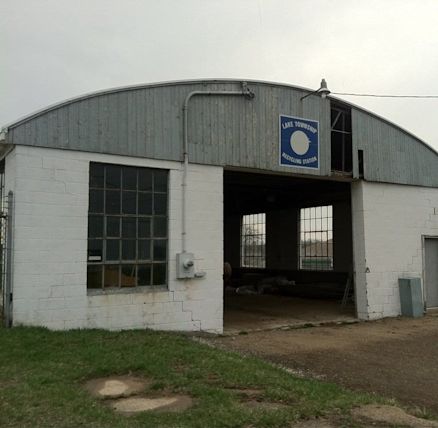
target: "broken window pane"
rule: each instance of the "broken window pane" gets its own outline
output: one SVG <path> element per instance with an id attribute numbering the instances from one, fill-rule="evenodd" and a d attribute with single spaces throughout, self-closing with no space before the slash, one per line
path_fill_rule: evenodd
<path id="1" fill-rule="evenodd" d="M 121 287 L 135 287 L 136 285 L 136 266 L 135 264 L 132 264 L 128 265 L 122 265 L 121 268 Z"/>
<path id="2" fill-rule="evenodd" d="M 104 270 L 104 286 L 105 288 L 112 287 L 118 287 L 119 285 L 119 265 L 105 265 Z"/>
<path id="3" fill-rule="evenodd" d="M 103 240 L 101 239 L 89 239 L 88 242 L 88 261 L 91 262 L 101 262 L 103 259 Z"/>

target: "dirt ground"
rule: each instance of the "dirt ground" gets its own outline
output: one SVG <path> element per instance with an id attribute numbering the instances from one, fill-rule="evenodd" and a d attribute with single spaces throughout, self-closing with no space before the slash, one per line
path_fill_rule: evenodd
<path id="1" fill-rule="evenodd" d="M 344 325 L 252 332 L 245 334 L 212 339 L 215 345 L 245 353 L 254 354 L 308 376 L 335 382 L 351 389 L 375 393 L 388 398 L 395 398 L 403 404 L 424 410 L 438 418 L 438 313 L 434 313 L 420 319 L 395 318 L 378 321 Z"/>

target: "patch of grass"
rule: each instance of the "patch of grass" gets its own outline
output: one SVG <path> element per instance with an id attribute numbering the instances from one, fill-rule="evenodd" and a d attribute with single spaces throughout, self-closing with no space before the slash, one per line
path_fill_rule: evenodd
<path id="1" fill-rule="evenodd" d="M 333 384 L 297 378 L 258 359 L 215 349 L 193 341 L 184 335 L 146 331 L 111 332 L 96 330 L 78 330 L 66 332 L 53 332 L 40 328 L 0 329 L 0 427 L 227 427 L 284 427 L 301 418 L 311 418 L 328 414 L 347 415 L 352 406 L 375 402 L 376 398 L 368 395 L 349 392 Z M 131 374 L 147 377 L 152 381 L 151 390 L 163 390 L 192 395 L 196 405 L 182 413 L 141 413 L 128 417 L 116 414 L 101 402 L 93 398 L 84 390 L 83 385 L 89 379 L 112 375 Z M 241 397 L 229 388 L 235 387 L 262 390 L 261 400 L 285 404 L 289 406 L 275 411 L 246 407 Z"/>
<path id="2" fill-rule="evenodd" d="M 423 407 L 421 407 L 415 406 L 411 411 L 410 413 L 419 418 L 425 419 L 428 420 L 436 420 L 436 417 L 427 409 Z"/>

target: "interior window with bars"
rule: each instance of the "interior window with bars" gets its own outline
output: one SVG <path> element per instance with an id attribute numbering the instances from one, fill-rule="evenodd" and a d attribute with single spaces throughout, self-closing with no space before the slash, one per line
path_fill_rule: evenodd
<path id="1" fill-rule="evenodd" d="M 266 226 L 265 213 L 243 215 L 241 221 L 241 245 L 240 249 L 241 263 L 241 267 L 260 268 L 265 268 L 266 264 L 265 254 L 266 242 Z"/>
<path id="2" fill-rule="evenodd" d="M 307 270 L 333 270 L 333 206 L 320 206 L 300 209 L 300 240 L 299 257 L 300 269 Z"/>
<path id="3" fill-rule="evenodd" d="M 155 169 L 96 163 L 91 163 L 89 179 L 88 253 L 88 266 L 87 287 L 91 289 L 145 286 L 161 286 L 167 284 L 168 210 L 168 171 Z"/>

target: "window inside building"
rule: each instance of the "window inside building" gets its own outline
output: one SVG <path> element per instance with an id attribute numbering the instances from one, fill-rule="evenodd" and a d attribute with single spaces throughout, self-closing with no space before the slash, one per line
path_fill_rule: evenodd
<path id="1" fill-rule="evenodd" d="M 91 163 L 89 179 L 88 253 L 88 270 L 87 285 L 89 289 L 147 286 L 162 286 L 167 284 L 168 213 L 168 171 L 163 170 L 95 163 Z"/>
<path id="2" fill-rule="evenodd" d="M 302 208 L 300 211 L 300 238 L 299 261 L 300 269 L 307 270 L 333 270 L 333 206 L 318 206 L 316 207 Z"/>
<path id="3" fill-rule="evenodd" d="M 265 268 L 266 264 L 265 254 L 266 242 L 266 226 L 265 213 L 243 215 L 241 222 L 241 249 L 240 253 L 241 257 L 241 267 L 258 268 Z"/>

